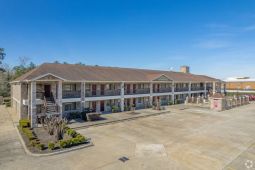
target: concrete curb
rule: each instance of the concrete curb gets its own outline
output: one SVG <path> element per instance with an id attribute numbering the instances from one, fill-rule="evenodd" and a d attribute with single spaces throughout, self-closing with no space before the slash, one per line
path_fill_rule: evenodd
<path id="1" fill-rule="evenodd" d="M 143 118 L 152 116 L 156 116 L 158 115 L 170 113 L 170 111 L 165 111 L 163 112 L 155 113 L 147 115 L 133 117 L 127 118 L 116 120 L 114 120 L 106 122 L 100 122 L 96 124 L 86 125 L 75 127 L 71 128 L 76 130 L 83 129 L 95 126 L 101 126 L 109 124 L 117 123 L 125 121 L 129 121 L 134 120 L 139 118 Z"/>
<path id="2" fill-rule="evenodd" d="M 32 153 L 27 147 L 23 139 L 23 138 L 20 133 L 16 125 L 15 128 L 17 132 L 20 139 L 22 145 L 26 153 L 27 154 L 31 156 L 37 157 L 50 156 L 56 155 L 64 153 L 69 152 L 76 150 L 82 149 L 85 148 L 92 146 L 94 146 L 94 145 L 91 141 L 90 143 L 85 145 L 75 146 L 71 148 L 67 148 L 63 150 L 50 153 L 41 153 L 43 154 L 37 153 Z"/>

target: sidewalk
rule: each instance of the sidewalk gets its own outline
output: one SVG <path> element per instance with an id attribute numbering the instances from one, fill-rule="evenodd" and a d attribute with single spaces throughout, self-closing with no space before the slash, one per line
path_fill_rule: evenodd
<path id="1" fill-rule="evenodd" d="M 14 108 L 10 107 L 6 108 L 5 108 L 9 114 L 12 120 L 15 125 L 18 124 L 19 120 L 18 114 L 15 112 Z"/>
<path id="2" fill-rule="evenodd" d="M 153 116 L 161 114 L 165 114 L 170 113 L 170 111 L 168 107 L 166 107 L 166 110 L 161 110 L 161 111 L 149 109 L 145 109 L 137 110 L 134 112 L 129 111 L 127 112 L 123 112 L 106 114 L 102 114 L 101 116 L 102 120 L 94 121 L 87 121 L 89 122 L 82 121 L 76 120 L 78 121 L 72 120 L 71 122 L 68 126 L 71 128 L 75 129 L 86 128 L 93 126 L 98 126 L 106 124 L 119 122 L 129 120 L 151 116 Z"/>
<path id="3" fill-rule="evenodd" d="M 13 157 L 14 154 L 17 159 L 18 159 L 22 158 L 24 155 L 24 151 L 17 134 L 12 118 L 7 109 L 4 105 L 0 105 L 0 169 L 4 169 L 6 168 L 1 168 L 1 165 L 7 161 L 15 159 Z"/>

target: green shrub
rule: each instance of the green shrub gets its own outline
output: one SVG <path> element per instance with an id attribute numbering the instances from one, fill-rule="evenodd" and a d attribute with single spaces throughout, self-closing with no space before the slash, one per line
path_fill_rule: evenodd
<path id="1" fill-rule="evenodd" d="M 55 148 L 55 144 L 53 142 L 49 142 L 48 144 L 48 148 L 51 150 L 54 150 Z"/>
<path id="2" fill-rule="evenodd" d="M 69 118 L 72 119 L 82 118 L 81 117 L 81 116 L 80 112 L 73 112 L 69 114 Z"/>
<path id="3" fill-rule="evenodd" d="M 67 134 L 67 132 L 69 129 L 72 129 L 67 126 L 65 126 L 64 129 Z"/>
<path id="4" fill-rule="evenodd" d="M 87 115 L 86 117 L 87 112 L 84 111 L 79 114 L 81 114 L 81 118 L 85 121 L 87 121 Z"/>
<path id="5" fill-rule="evenodd" d="M 27 119 L 23 119 L 19 120 L 19 126 L 23 128 L 24 127 L 30 127 L 30 121 Z"/>
<path id="6" fill-rule="evenodd" d="M 77 132 L 76 131 L 72 129 L 69 129 L 66 131 L 69 136 L 74 137 L 76 136 Z"/>
<path id="7" fill-rule="evenodd" d="M 63 148 L 67 148 L 68 146 L 66 141 L 64 140 L 60 140 L 59 143 L 60 147 Z"/>
<path id="8" fill-rule="evenodd" d="M 30 145 L 34 147 L 38 144 L 40 144 L 40 141 L 37 139 L 32 140 L 30 141 Z"/>
<path id="9" fill-rule="evenodd" d="M 130 107 L 128 106 L 124 106 L 124 110 L 126 111 L 130 111 Z"/>
<path id="10" fill-rule="evenodd" d="M 78 145 L 80 142 L 78 138 L 74 138 L 70 139 L 72 140 L 72 145 Z"/>
<path id="11" fill-rule="evenodd" d="M 10 103 L 11 101 L 11 99 L 9 98 L 4 98 L 3 101 L 5 103 Z"/>
<path id="12" fill-rule="evenodd" d="M 7 107 L 11 107 L 11 102 L 6 102 L 5 105 Z"/>
<path id="13" fill-rule="evenodd" d="M 63 148 L 67 148 L 69 147 L 78 145 L 83 143 L 87 141 L 87 139 L 83 136 L 79 134 L 75 137 L 67 140 L 60 140 L 59 143 L 60 147 Z"/>
<path id="14" fill-rule="evenodd" d="M 86 138 L 83 136 L 79 134 L 79 135 L 76 136 L 77 141 L 79 141 L 79 143 L 83 143 L 86 142 Z"/>
<path id="15" fill-rule="evenodd" d="M 30 141 L 36 139 L 36 137 L 32 130 L 29 128 L 22 128 L 22 132 L 27 136 Z"/>
<path id="16" fill-rule="evenodd" d="M 43 150 L 45 148 L 44 144 L 39 143 L 39 144 L 36 145 L 36 146 L 39 150 Z"/>
<path id="17" fill-rule="evenodd" d="M 114 113 L 119 111 L 119 107 L 115 106 L 112 106 L 112 112 Z"/>

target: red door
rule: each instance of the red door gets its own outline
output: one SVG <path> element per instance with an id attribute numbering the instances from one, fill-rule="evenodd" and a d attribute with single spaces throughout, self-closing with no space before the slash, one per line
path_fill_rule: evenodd
<path id="1" fill-rule="evenodd" d="M 104 112 L 104 101 L 100 101 L 100 111 L 103 112 Z"/>
<path id="2" fill-rule="evenodd" d="M 103 83 L 100 88 L 101 93 L 102 97 L 104 95 L 105 85 Z"/>
<path id="3" fill-rule="evenodd" d="M 133 98 L 133 106 L 136 107 L 136 100 L 137 99 Z"/>
<path id="4" fill-rule="evenodd" d="M 44 90 L 45 94 L 44 94 L 46 98 L 52 97 L 51 96 L 51 85 L 44 85 Z"/>
<path id="5" fill-rule="evenodd" d="M 130 84 L 127 84 L 127 94 L 130 94 Z"/>
<path id="6" fill-rule="evenodd" d="M 130 106 L 130 99 L 127 99 L 127 106 Z"/>
<path id="7" fill-rule="evenodd" d="M 92 84 L 92 95 L 95 96 L 96 94 L 96 84 Z"/>
<path id="8" fill-rule="evenodd" d="M 153 92 L 156 92 L 156 84 L 153 84 Z"/>
<path id="9" fill-rule="evenodd" d="M 136 84 L 133 84 L 133 93 L 136 93 Z"/>
<path id="10" fill-rule="evenodd" d="M 94 100 L 92 103 L 92 111 L 95 112 L 96 110 L 96 102 Z"/>

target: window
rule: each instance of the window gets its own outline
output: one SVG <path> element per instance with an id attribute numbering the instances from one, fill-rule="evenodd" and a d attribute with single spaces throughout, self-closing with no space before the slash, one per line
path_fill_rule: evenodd
<path id="1" fill-rule="evenodd" d="M 66 103 L 64 109 L 65 111 L 69 111 L 76 110 L 76 103 L 74 102 L 72 103 Z"/>
<path id="2" fill-rule="evenodd" d="M 138 98 L 137 102 L 140 103 L 142 103 L 142 98 Z"/>
<path id="3" fill-rule="evenodd" d="M 63 90 L 66 91 L 72 91 L 72 85 L 70 84 L 66 84 L 63 86 Z"/>
<path id="4" fill-rule="evenodd" d="M 106 90 L 111 90 L 111 84 L 106 84 L 105 87 Z"/>
<path id="5" fill-rule="evenodd" d="M 72 104 L 70 103 L 66 104 L 65 105 L 65 111 L 70 111 L 72 108 Z"/>
<path id="6" fill-rule="evenodd" d="M 66 91 L 76 91 L 76 84 L 64 84 L 63 86 L 63 90 Z"/>

